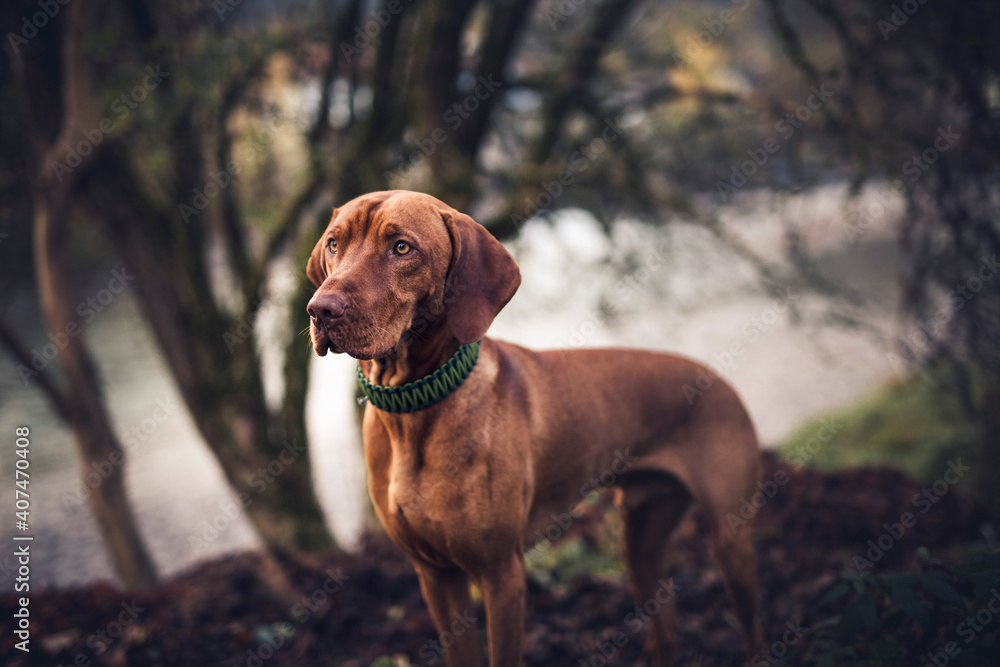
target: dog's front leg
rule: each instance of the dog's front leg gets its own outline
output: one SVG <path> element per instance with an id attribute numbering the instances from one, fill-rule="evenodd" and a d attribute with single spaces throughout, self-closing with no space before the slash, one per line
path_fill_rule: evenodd
<path id="1" fill-rule="evenodd" d="M 506 561 L 500 563 L 481 579 L 480 584 L 487 616 L 490 663 L 491 667 L 517 667 L 521 666 L 525 600 L 525 568 L 522 552 L 518 551 Z"/>
<path id="2" fill-rule="evenodd" d="M 423 596 L 429 608 L 439 635 L 439 644 L 426 646 L 419 652 L 420 664 L 437 664 L 442 652 L 449 667 L 480 666 L 479 642 L 476 627 L 476 620 L 469 590 L 469 580 L 466 574 L 460 570 L 443 570 L 427 565 L 415 565 Z"/>

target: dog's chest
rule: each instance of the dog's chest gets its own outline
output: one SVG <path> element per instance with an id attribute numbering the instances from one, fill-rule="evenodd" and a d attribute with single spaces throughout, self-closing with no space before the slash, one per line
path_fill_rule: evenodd
<path id="1" fill-rule="evenodd" d="M 469 522 L 456 482 L 460 481 L 455 474 L 448 475 L 431 466 L 419 466 L 408 456 L 392 456 L 393 447 L 387 436 L 366 438 L 365 446 L 369 469 L 369 491 L 377 514 L 389 537 L 408 555 L 440 567 L 454 566 L 459 556 L 456 543 L 466 531 Z"/>
<path id="2" fill-rule="evenodd" d="M 433 495 L 426 487 L 414 484 L 408 480 L 394 479 L 390 478 L 379 498 L 372 496 L 381 521 L 391 539 L 409 556 L 440 568 L 447 569 L 462 564 L 465 559 L 462 555 L 468 552 L 477 539 L 473 521 L 469 519 L 461 504 L 440 489 Z"/>
<path id="3" fill-rule="evenodd" d="M 386 508 L 383 524 L 392 540 L 412 558 L 418 559 L 441 568 L 452 567 L 456 562 L 455 554 L 451 553 L 446 532 L 435 528 L 435 522 L 429 521 L 419 508 L 411 505 L 407 508 L 404 503 L 400 503 L 390 500 Z"/>

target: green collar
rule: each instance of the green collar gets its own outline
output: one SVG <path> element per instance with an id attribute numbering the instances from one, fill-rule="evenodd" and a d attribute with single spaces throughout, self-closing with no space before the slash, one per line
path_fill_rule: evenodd
<path id="1" fill-rule="evenodd" d="M 377 408 L 392 413 L 403 413 L 421 410 L 443 399 L 455 390 L 470 374 L 477 361 L 480 342 L 470 344 L 463 344 L 453 356 L 441 367 L 432 373 L 416 381 L 397 387 L 374 385 L 363 374 L 359 364 L 356 369 L 361 391 L 370 403 Z"/>

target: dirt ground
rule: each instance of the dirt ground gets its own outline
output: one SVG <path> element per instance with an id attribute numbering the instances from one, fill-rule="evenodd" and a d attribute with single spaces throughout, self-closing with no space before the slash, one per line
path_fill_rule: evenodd
<path id="1" fill-rule="evenodd" d="M 30 655 L 13 649 L 16 638 L 8 631 L 0 639 L 0 665 L 111 665 L 117 667 L 148 665 L 247 666 L 323 665 L 395 667 L 444 664 L 439 644 L 410 565 L 383 535 L 369 535 L 360 554 L 312 560 L 285 553 L 279 559 L 298 592 L 295 600 L 278 603 L 260 580 L 261 554 L 248 553 L 208 562 L 165 583 L 151 594 L 130 594 L 104 582 L 78 589 L 31 592 L 31 643 Z M 768 455 L 764 481 L 769 497 L 755 517 L 767 652 L 756 664 L 768 664 L 784 653 L 783 639 L 807 633 L 824 615 L 809 611 L 845 570 L 905 512 L 912 512 L 918 520 L 873 563 L 876 573 L 914 569 L 916 547 L 927 546 L 935 556 L 947 559 L 960 544 L 977 541 L 986 513 L 970 504 L 959 488 L 949 489 L 932 503 L 913 503 L 923 486 L 885 468 L 826 474 L 807 469 L 795 473 L 790 465 Z M 545 586 L 532 577 L 528 584 L 525 663 L 534 666 L 646 665 L 644 632 L 635 619 L 636 605 L 622 575 L 587 575 Z M 680 529 L 667 574 L 674 587 L 680 631 L 681 665 L 741 665 L 739 636 L 722 583 L 691 521 Z M 597 542 L 597 511 L 577 524 L 564 539 Z M 0 595 L 0 614 L 9 620 L 16 604 L 11 594 Z M 468 619 L 455 619 L 455 632 L 470 631 Z M 485 646 L 481 607 L 478 631 Z"/>

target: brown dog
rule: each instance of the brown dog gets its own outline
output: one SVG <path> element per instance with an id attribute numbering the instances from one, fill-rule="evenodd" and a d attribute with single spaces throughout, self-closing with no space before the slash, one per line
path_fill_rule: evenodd
<path id="1" fill-rule="evenodd" d="M 537 352 L 482 336 L 521 283 L 518 266 L 502 245 L 470 217 L 425 194 L 391 190 L 358 197 L 338 209 L 312 253 L 306 270 L 318 288 L 308 305 L 314 349 L 321 357 L 329 350 L 357 357 L 371 400 L 364 413 L 363 431 L 371 500 L 390 538 L 411 558 L 439 634 L 448 631 L 445 654 L 450 667 L 479 665 L 480 654 L 476 629 L 455 631 L 455 621 L 471 615 L 470 580 L 481 590 L 487 617 L 490 663 L 495 667 L 520 665 L 524 614 L 526 541 L 578 503 L 597 477 L 612 478 L 623 514 L 625 547 L 631 582 L 639 602 L 660 599 L 668 538 L 693 501 L 700 504 L 713 555 L 723 574 L 743 631 L 743 645 L 749 659 L 762 641 L 756 615 L 756 561 L 748 527 L 733 532 L 724 518 L 757 489 L 759 450 L 752 423 L 734 391 L 720 380 L 693 402 L 683 392 L 684 385 L 694 386 L 703 367 L 679 356 L 634 350 L 588 349 Z M 646 624 L 655 666 L 671 663 L 675 636 L 673 612 L 667 605 Z M 446 366 L 430 380 L 403 389 L 387 390 L 418 381 Z"/>

